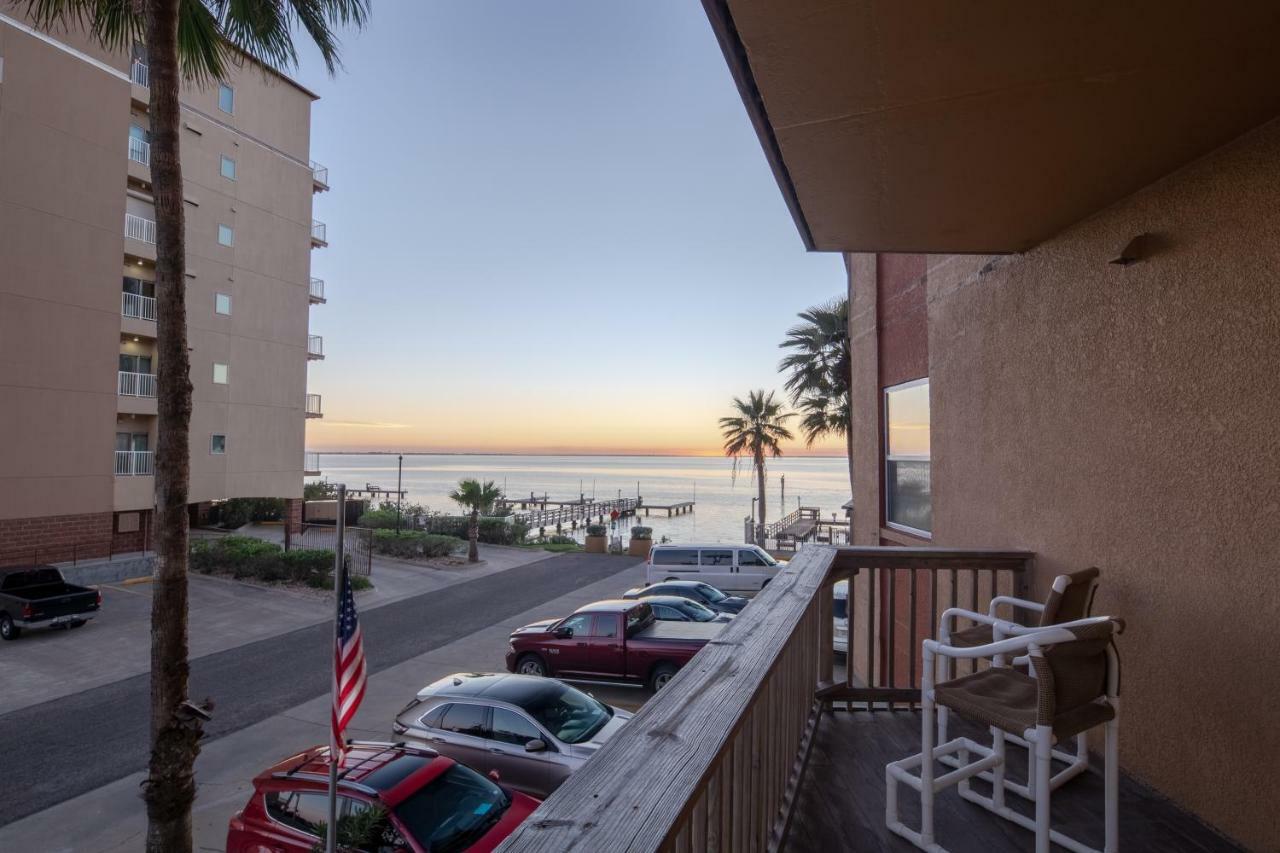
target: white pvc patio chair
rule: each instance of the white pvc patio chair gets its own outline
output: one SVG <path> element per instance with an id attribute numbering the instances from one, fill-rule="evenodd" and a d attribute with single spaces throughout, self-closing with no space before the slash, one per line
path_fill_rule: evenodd
<path id="1" fill-rule="evenodd" d="M 958 647 L 976 647 L 1035 629 L 1000 619 L 997 614 L 1002 606 L 1039 614 L 1037 628 L 1084 619 L 1090 615 L 1100 573 L 1097 567 L 1055 576 L 1046 601 L 1042 603 L 1006 596 L 992 598 L 986 615 L 954 607 L 942 613 L 938 635 L 941 643 Z M 1067 766 L 1051 776 L 1050 785 L 1055 789 L 1086 770 L 1089 765 L 1086 737 L 1082 734 L 1076 736 L 1073 751 L 1054 749 L 1051 757 Z M 1026 785 L 1006 780 L 1007 789 L 1027 799 L 1034 799 L 1035 775 L 1028 766 Z M 938 710 L 938 743 L 947 742 L 949 710 L 941 706 Z M 992 739 L 1003 738 L 1021 747 L 1029 747 L 1020 737 L 992 729 Z M 948 680 L 952 673 L 950 659 L 944 659 L 946 670 L 939 673 L 939 680 Z M 955 630 L 956 619 L 964 619 L 977 623 L 971 627 Z M 957 768 L 960 764 L 958 756 L 947 755 L 942 762 Z M 990 772 L 984 772 L 980 778 L 991 782 Z M 1015 661 L 1015 665 L 1025 665 L 1025 661 Z M 1028 751 L 1029 766 L 1032 757 Z"/>
<path id="2" fill-rule="evenodd" d="M 1118 781 L 1119 661 L 1112 638 L 1123 630 L 1123 621 L 1109 617 L 1098 617 L 1042 628 L 982 646 L 963 648 L 925 639 L 922 694 L 922 752 L 886 765 L 886 827 L 926 851 L 946 853 L 934 835 L 934 802 L 938 791 L 957 784 L 960 796 L 1035 833 L 1035 853 L 1049 853 L 1051 841 L 1077 853 L 1100 852 L 1050 827 L 1050 805 L 1053 788 L 1050 782 L 1053 743 L 1105 725 L 1104 798 L 1104 853 L 1118 851 Z M 935 745 L 935 709 L 943 707 L 1027 742 L 1034 756 L 1034 820 L 1005 805 L 1005 740 L 997 737 L 989 747 L 961 736 Z M 950 681 L 935 682 L 947 659 L 1002 659 L 1025 656 L 1035 676 L 999 664 Z M 921 795 L 921 829 L 909 829 L 898 816 L 898 783 L 909 785 Z M 968 779 L 989 771 L 993 793 L 985 797 L 970 789 Z M 961 757 L 960 767 L 936 776 L 935 762 L 955 753 Z M 969 763 L 970 752 L 980 757 Z"/>

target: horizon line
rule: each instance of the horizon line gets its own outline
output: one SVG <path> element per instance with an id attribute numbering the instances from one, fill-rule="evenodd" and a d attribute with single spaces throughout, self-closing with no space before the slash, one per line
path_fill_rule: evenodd
<path id="1" fill-rule="evenodd" d="M 420 451 L 360 450 L 309 450 L 305 452 L 321 455 L 352 455 L 415 456 L 420 455 L 443 456 L 532 456 L 555 457 L 649 457 L 688 458 L 732 458 L 722 454 L 706 453 L 687 453 L 673 452 L 665 453 L 643 452 L 550 452 L 524 451 Z M 798 453 L 789 455 L 793 458 L 847 458 L 847 454 Z M 783 454 L 782 458 L 786 458 L 789 454 Z"/>

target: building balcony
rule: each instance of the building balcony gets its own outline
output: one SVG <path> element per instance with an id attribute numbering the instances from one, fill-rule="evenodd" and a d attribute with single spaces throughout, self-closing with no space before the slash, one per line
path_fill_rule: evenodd
<path id="1" fill-rule="evenodd" d="M 119 396 L 152 398 L 156 397 L 156 379 L 155 374 L 118 371 L 118 392 Z"/>
<path id="2" fill-rule="evenodd" d="M 314 161 L 310 161 L 310 167 L 312 172 L 313 184 L 313 191 L 318 192 L 326 191 L 329 189 L 328 178 L 328 168 Z"/>
<path id="3" fill-rule="evenodd" d="M 153 246 L 156 241 L 156 225 L 155 221 L 131 214 L 126 213 L 125 220 L 125 237 Z"/>
<path id="4" fill-rule="evenodd" d="M 122 296 L 122 317 L 149 321 L 156 322 L 156 298 L 125 292 Z"/>
<path id="5" fill-rule="evenodd" d="M 122 451 L 116 450 L 115 455 L 115 476 L 152 476 L 154 472 L 153 467 L 153 451 Z"/>
<path id="6" fill-rule="evenodd" d="M 320 461 L 320 454 L 317 452 L 304 452 L 304 461 L 303 472 L 304 476 L 318 476 L 321 474 Z"/>
<path id="7" fill-rule="evenodd" d="M 955 606 L 985 612 L 999 594 L 1023 597 L 1033 555 L 1027 552 L 807 545 L 712 643 L 707 645 L 631 720 L 501 845 L 504 853 L 539 850 L 913 850 L 885 827 L 885 764 L 920 750 L 921 642 L 934 635 L 942 611 Z M 1125 777 L 1120 784 L 1122 847 L 1147 851 L 1182 849 L 1225 851 L 1237 848 L 1164 799 Z M 956 851 L 1021 851 L 1032 849 L 1033 835 L 948 791 L 939 794 L 935 811 L 939 842 Z M 1103 834 L 1103 774 L 1092 768 L 1053 792 L 1055 828 L 1100 848 Z M 848 582 L 848 654 L 840 657 L 833 650 L 836 583 Z M 901 785 L 898 800 L 909 823 L 919 819 L 915 793 Z M 953 718 L 952 731 L 982 742 L 986 729 Z M 1010 746 L 1009 772 L 1025 780 L 1026 754 Z"/>
<path id="8" fill-rule="evenodd" d="M 314 335 L 308 335 L 307 346 L 307 356 L 308 360 L 324 360 L 323 340 L 322 336 Z"/>
<path id="9" fill-rule="evenodd" d="M 312 277 L 309 283 L 309 300 L 311 304 L 321 304 L 326 302 L 325 291 L 325 281 L 322 279 Z"/>
<path id="10" fill-rule="evenodd" d="M 149 167 L 150 155 L 150 144 L 143 140 L 130 136 L 128 139 L 128 158 L 129 160 Z"/>
<path id="11" fill-rule="evenodd" d="M 149 66 L 135 59 L 131 65 L 130 76 L 132 84 L 146 88 L 149 87 Z"/>
<path id="12" fill-rule="evenodd" d="M 305 398 L 305 418 L 322 418 L 323 416 L 321 401 L 321 395 L 308 393 Z"/>
<path id="13" fill-rule="evenodd" d="M 317 220 L 313 220 L 311 231 L 311 243 L 313 247 L 318 248 L 327 247 L 327 231 L 326 224 Z"/>

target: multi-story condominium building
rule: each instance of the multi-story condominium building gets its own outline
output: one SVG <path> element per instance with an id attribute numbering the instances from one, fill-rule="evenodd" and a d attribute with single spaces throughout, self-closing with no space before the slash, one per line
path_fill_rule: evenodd
<path id="1" fill-rule="evenodd" d="M 11 8 L 0 10 L 0 386 L 0 560 L 20 561 L 82 558 L 141 549 L 149 532 L 153 502 L 152 456 L 157 440 L 156 371 L 155 217 L 150 192 L 147 66 L 144 51 L 112 55 L 80 33 L 38 33 Z M 310 252 L 326 244 L 325 225 L 312 219 L 313 194 L 327 189 L 327 172 L 309 161 L 310 106 L 316 96 L 287 78 L 247 60 L 223 82 L 183 90 L 180 143 L 186 207 L 187 301 L 193 394 L 190 497 L 193 506 L 235 497 L 288 498 L 291 523 L 301 516 L 305 419 L 321 415 L 320 396 L 307 392 L 307 361 L 323 357 L 322 340 L 309 332 L 309 306 L 324 301 L 323 282 L 310 277 Z"/>

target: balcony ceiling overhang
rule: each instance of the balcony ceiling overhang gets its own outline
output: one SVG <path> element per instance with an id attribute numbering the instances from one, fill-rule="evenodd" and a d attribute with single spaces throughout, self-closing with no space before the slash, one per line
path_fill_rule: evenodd
<path id="1" fill-rule="evenodd" d="M 892 0 L 702 0 L 806 247 L 826 251 L 961 252 L 1000 253 L 1024 250 L 1280 114 L 1280 3 L 1275 0 L 1082 2 L 904 2 Z"/>

